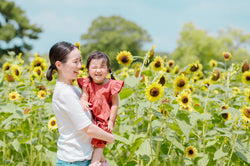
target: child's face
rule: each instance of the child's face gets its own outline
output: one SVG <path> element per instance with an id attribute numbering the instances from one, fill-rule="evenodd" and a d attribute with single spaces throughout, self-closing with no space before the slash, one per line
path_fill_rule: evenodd
<path id="1" fill-rule="evenodd" d="M 106 62 L 103 58 L 99 59 L 92 59 L 90 62 L 88 72 L 89 76 L 93 79 L 94 83 L 99 84 L 103 84 L 108 73 L 108 68 Z"/>

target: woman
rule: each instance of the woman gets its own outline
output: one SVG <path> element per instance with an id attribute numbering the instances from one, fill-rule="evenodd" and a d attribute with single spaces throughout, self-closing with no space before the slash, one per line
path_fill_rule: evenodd
<path id="1" fill-rule="evenodd" d="M 92 123 L 90 111 L 84 111 L 80 103 L 80 99 L 81 93 L 76 87 L 72 85 L 73 81 L 78 77 L 79 71 L 82 66 L 81 61 L 81 57 L 80 52 L 77 47 L 69 43 L 65 42 L 59 42 L 54 45 L 50 50 L 49 55 L 50 62 L 51 64 L 48 69 L 46 76 L 49 81 L 53 80 L 52 79 L 52 71 L 55 70 L 58 72 L 58 78 L 55 87 L 52 100 L 52 104 L 53 108 L 56 118 L 59 132 L 60 136 L 57 144 L 58 146 L 56 166 L 63 165 L 89 165 L 93 150 L 91 143 L 91 137 L 99 139 L 106 141 L 110 143 L 114 142 L 114 136 L 111 134 L 101 129 Z"/>

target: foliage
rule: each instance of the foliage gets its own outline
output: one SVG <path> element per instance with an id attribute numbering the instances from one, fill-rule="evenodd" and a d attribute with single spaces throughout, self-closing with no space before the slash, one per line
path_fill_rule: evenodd
<path id="1" fill-rule="evenodd" d="M 249 106 L 250 90 L 248 85 L 250 76 L 245 77 L 241 70 L 242 64 L 238 63 L 229 65 L 230 61 L 218 61 L 218 65 L 207 70 L 208 76 L 203 77 L 201 68 L 191 68 L 196 70 L 190 70 L 191 65 L 181 68 L 175 73 L 173 69 L 177 64 L 166 70 L 168 64 L 165 57 L 157 62 L 151 57 L 155 66 L 147 64 L 150 51 L 145 57 L 143 63 L 138 62 L 115 72 L 115 78 L 126 81 L 124 87 L 120 93 L 120 106 L 114 130 L 116 141 L 104 149 L 105 157 L 112 166 L 119 165 L 190 165 L 250 165 L 250 128 L 249 124 L 250 114 Z M 21 57 L 15 57 L 13 53 L 1 69 L 0 82 L 1 105 L 0 122 L 1 129 L 0 140 L 0 165 L 54 165 L 56 155 L 58 132 L 49 130 L 47 125 L 53 114 L 51 101 L 55 79 L 51 82 L 46 81 L 44 68 L 47 66 L 41 57 L 36 57 L 29 66 L 23 64 Z M 79 77 L 86 76 L 86 70 L 82 68 Z M 41 90 L 46 91 L 46 96 L 39 96 Z M 156 100 L 148 100 L 147 95 L 153 96 Z M 242 113 L 242 108 L 248 107 L 248 112 Z M 161 66 L 160 62 L 165 66 L 159 70 L 154 68 Z M 8 96 L 19 93 L 18 98 Z M 9 75 L 15 76 L 13 81 Z M 41 68 L 39 72 L 35 69 Z"/>
<path id="2" fill-rule="evenodd" d="M 7 51 L 24 52 L 32 49 L 32 45 L 27 42 L 27 39 L 38 39 L 38 34 L 43 31 L 36 25 L 32 25 L 24 14 L 24 11 L 17 6 L 16 6 L 14 2 L 10 2 L 6 0 L 1 0 L 0 3 L 0 41 L 1 45 L 0 52 L 0 57 L 5 54 L 7 54 Z"/>
<path id="3" fill-rule="evenodd" d="M 215 59 L 220 61 L 224 59 L 221 56 L 221 52 L 228 51 L 232 53 L 235 57 L 234 62 L 239 63 L 246 59 L 250 60 L 250 56 L 249 55 L 247 46 L 250 42 L 250 34 L 246 34 L 240 30 L 229 28 L 227 31 L 223 30 L 219 31 L 218 36 L 213 36 L 208 34 L 207 31 L 198 29 L 191 23 L 188 23 L 183 26 L 182 32 L 181 30 L 179 41 L 178 39 L 178 45 L 175 51 L 170 55 L 180 66 L 184 66 L 198 59 L 202 65 L 204 65 L 204 69 L 208 69 L 207 62 L 212 59 Z"/>
<path id="4" fill-rule="evenodd" d="M 81 38 L 83 40 L 82 53 L 85 55 L 89 55 L 91 52 L 100 50 L 106 53 L 110 57 L 112 66 L 115 70 L 120 67 L 115 59 L 120 50 L 124 50 L 129 51 L 134 55 L 140 56 L 140 51 L 144 42 L 152 41 L 148 33 L 140 27 L 134 23 L 123 18 L 119 16 L 114 16 L 106 17 L 100 16 L 93 21 L 87 33 L 82 35 Z M 83 56 L 86 57 L 88 56 Z"/>

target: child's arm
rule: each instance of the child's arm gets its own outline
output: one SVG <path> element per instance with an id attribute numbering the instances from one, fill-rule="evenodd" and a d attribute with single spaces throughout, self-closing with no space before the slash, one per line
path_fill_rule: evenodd
<path id="1" fill-rule="evenodd" d="M 111 112 L 108 124 L 108 131 L 112 132 L 113 131 L 114 123 L 115 120 L 117 115 L 119 103 L 119 98 L 118 94 L 114 94 L 112 97 L 111 101 L 112 103 L 111 108 Z"/>
<path id="2" fill-rule="evenodd" d="M 90 110 L 89 106 L 92 104 L 88 102 L 89 96 L 85 87 L 82 87 L 82 96 L 81 94 L 80 102 L 82 106 L 84 111 L 86 111 Z"/>

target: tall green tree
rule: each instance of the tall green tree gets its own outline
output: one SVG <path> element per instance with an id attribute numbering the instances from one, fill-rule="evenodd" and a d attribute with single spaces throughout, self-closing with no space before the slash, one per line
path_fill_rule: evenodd
<path id="1" fill-rule="evenodd" d="M 150 35 L 143 29 L 133 22 L 127 20 L 119 16 L 114 16 L 106 17 L 100 16 L 93 21 L 87 33 L 82 35 L 81 38 L 83 42 L 82 51 L 83 55 L 87 55 L 94 51 L 102 51 L 106 53 L 110 57 L 111 61 L 112 68 L 115 69 L 119 68 L 119 66 L 115 59 L 118 52 L 124 50 L 129 51 L 135 56 L 140 56 L 140 52 L 142 48 L 144 42 L 152 41 Z M 86 58 L 86 56 L 83 57 Z"/>
<path id="2" fill-rule="evenodd" d="M 238 63 L 246 59 L 250 59 L 250 56 L 247 49 L 247 45 L 249 45 L 250 41 L 250 34 L 246 34 L 242 31 L 235 29 L 222 30 L 218 32 L 218 35 L 216 36 L 209 35 L 206 30 L 201 30 L 197 28 L 191 23 L 188 23 L 184 25 L 182 30 L 180 34 L 180 38 L 178 40 L 178 45 L 176 49 L 170 56 L 180 65 L 185 66 L 197 60 L 202 64 L 205 69 L 207 69 L 209 65 L 209 61 L 212 59 L 219 61 L 223 61 L 223 57 L 222 52 L 225 51 L 232 53 L 232 58 L 231 62 Z"/>
<path id="3" fill-rule="evenodd" d="M 25 15 L 25 13 L 22 9 L 15 5 L 15 4 L 16 3 L 5 0 L 1 0 L 0 3 L 0 57 L 8 51 L 14 51 L 17 53 L 31 50 L 32 48 L 31 44 L 28 43 L 28 40 L 33 39 L 38 39 L 38 34 L 43 30 L 36 25 L 32 25 L 28 19 Z"/>

